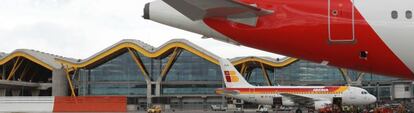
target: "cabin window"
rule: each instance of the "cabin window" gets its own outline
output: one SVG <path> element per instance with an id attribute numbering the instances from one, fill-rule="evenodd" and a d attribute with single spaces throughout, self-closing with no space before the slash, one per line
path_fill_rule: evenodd
<path id="1" fill-rule="evenodd" d="M 407 19 L 411 19 L 412 17 L 412 11 L 408 10 L 406 12 L 406 17 Z"/>
<path id="2" fill-rule="evenodd" d="M 391 16 L 393 19 L 397 19 L 398 17 L 398 12 L 397 11 L 393 11 L 391 12 Z"/>
<path id="3" fill-rule="evenodd" d="M 332 14 L 333 16 L 337 16 L 339 14 L 338 10 L 332 10 Z"/>
<path id="4" fill-rule="evenodd" d="M 360 58 L 363 59 L 367 59 L 368 53 L 368 51 L 360 51 Z"/>

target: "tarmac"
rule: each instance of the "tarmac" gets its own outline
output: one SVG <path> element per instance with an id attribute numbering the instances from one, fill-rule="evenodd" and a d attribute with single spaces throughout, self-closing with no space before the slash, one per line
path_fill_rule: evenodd
<path id="1" fill-rule="evenodd" d="M 169 111 L 171 112 L 161 112 L 164 113 L 232 113 L 234 112 L 219 111 L 177 111 L 173 112 Z M 274 111 L 269 112 L 267 113 L 296 113 L 293 111 L 276 111 L 278 112 Z M 246 111 L 244 112 L 242 113 L 258 113 L 260 112 L 252 111 Z M 130 112 L 133 113 L 146 113 L 148 112 L 141 111 L 139 112 Z M 304 113 L 308 113 L 305 111 L 301 112 Z M 238 112 L 236 113 L 240 113 L 242 112 Z"/>
<path id="2" fill-rule="evenodd" d="M 256 112 L 255 110 L 245 110 L 244 112 L 240 112 L 226 111 L 210 111 L 194 110 L 190 110 L 186 111 L 174 111 L 176 112 L 170 111 L 164 111 L 161 113 L 258 113 L 260 112 Z M 267 113 L 295 113 L 295 111 L 293 110 L 289 111 L 270 111 Z M 137 112 L 128 112 L 131 113 L 148 113 L 144 111 L 139 111 Z M 304 109 L 302 113 L 309 113 L 305 110 Z"/>

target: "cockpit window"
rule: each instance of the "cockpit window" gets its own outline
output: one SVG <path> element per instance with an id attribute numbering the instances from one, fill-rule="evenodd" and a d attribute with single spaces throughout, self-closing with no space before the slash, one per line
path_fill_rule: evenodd
<path id="1" fill-rule="evenodd" d="M 369 93 L 365 91 L 362 91 L 361 94 L 365 94 L 364 95 Z"/>

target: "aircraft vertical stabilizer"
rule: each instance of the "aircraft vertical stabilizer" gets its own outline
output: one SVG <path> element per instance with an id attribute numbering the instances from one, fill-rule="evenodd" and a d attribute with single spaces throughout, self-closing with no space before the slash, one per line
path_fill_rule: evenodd
<path id="1" fill-rule="evenodd" d="M 223 79 L 227 88 L 241 88 L 254 87 L 246 81 L 242 75 L 236 69 L 231 62 L 226 59 L 220 59 L 220 66 L 222 71 L 223 77 Z"/>

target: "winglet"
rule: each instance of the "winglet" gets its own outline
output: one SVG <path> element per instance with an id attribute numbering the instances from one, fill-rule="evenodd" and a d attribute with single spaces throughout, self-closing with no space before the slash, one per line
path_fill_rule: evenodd
<path id="1" fill-rule="evenodd" d="M 220 59 L 220 66 L 222 71 L 223 79 L 227 88 L 241 88 L 250 87 L 254 87 L 254 86 L 248 83 L 236 69 L 231 62 L 226 59 Z"/>

